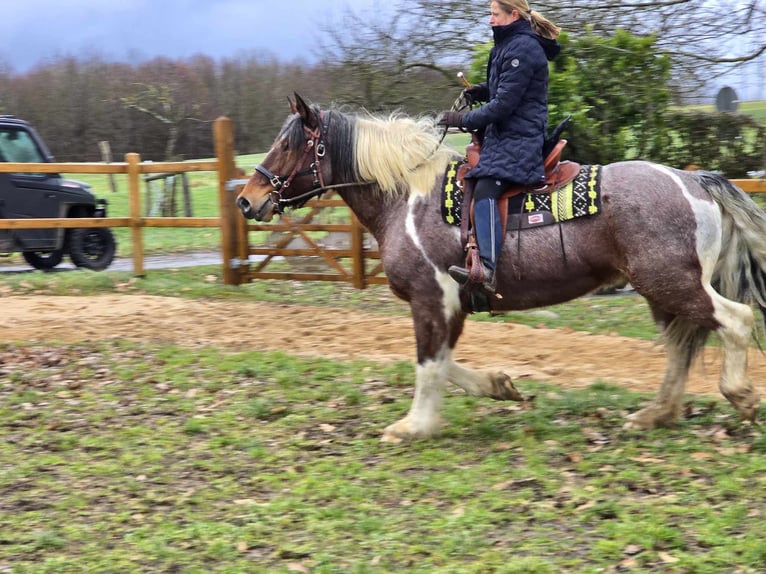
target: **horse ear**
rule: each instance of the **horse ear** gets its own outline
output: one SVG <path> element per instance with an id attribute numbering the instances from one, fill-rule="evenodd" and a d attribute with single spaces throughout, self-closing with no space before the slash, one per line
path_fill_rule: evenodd
<path id="1" fill-rule="evenodd" d="M 316 114 L 297 92 L 295 93 L 297 113 L 299 113 L 304 124 L 310 129 L 317 129 L 319 122 Z"/>
<path id="2" fill-rule="evenodd" d="M 290 109 L 291 114 L 295 114 L 298 113 L 297 107 L 295 102 L 289 97 L 291 96 L 287 96 L 287 99 L 289 103 Z"/>

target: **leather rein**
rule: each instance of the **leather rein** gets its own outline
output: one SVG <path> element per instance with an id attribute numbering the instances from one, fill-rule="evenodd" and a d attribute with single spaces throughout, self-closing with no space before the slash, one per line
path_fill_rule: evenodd
<path id="1" fill-rule="evenodd" d="M 260 163 L 255 166 L 255 171 L 261 174 L 268 179 L 273 188 L 269 195 L 269 199 L 274 206 L 277 214 L 282 214 L 285 207 L 300 208 L 312 198 L 320 196 L 331 189 L 364 185 L 370 185 L 374 182 L 360 182 L 330 185 L 326 187 L 321 168 L 321 160 L 326 156 L 326 146 L 324 142 L 324 137 L 329 131 L 330 114 L 322 111 L 320 115 L 321 123 L 313 130 L 304 124 L 303 129 L 307 140 L 302 155 L 288 176 L 276 175 Z M 295 179 L 309 175 L 313 176 L 313 189 L 293 197 L 285 198 L 281 195 L 285 189 L 289 188 Z M 313 151 L 313 160 L 307 168 L 300 169 L 306 162 Z"/>

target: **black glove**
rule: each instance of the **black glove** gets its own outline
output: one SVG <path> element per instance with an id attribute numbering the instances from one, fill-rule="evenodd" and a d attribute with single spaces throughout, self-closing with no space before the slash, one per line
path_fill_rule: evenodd
<path id="1" fill-rule="evenodd" d="M 462 128 L 462 120 L 463 112 L 458 112 L 448 111 L 442 113 L 439 118 L 437 122 L 439 126 L 449 127 L 453 127 Z"/>
<path id="2" fill-rule="evenodd" d="M 463 97 L 469 106 L 481 100 L 483 97 L 482 95 L 485 88 L 481 84 L 477 84 L 466 88 L 463 91 Z"/>

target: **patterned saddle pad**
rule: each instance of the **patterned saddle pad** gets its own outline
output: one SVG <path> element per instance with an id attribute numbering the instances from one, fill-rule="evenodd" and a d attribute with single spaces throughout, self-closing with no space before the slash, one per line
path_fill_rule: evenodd
<path id="1" fill-rule="evenodd" d="M 507 229 L 521 229 L 546 225 L 568 221 L 576 218 L 596 215 L 601 212 L 601 165 L 582 165 L 579 173 L 572 182 L 552 192 L 520 194 L 509 199 L 509 216 Z M 464 161 L 451 161 L 447 168 L 441 194 L 441 210 L 443 220 L 448 224 L 457 226 L 461 225 L 463 192 L 457 181 L 457 170 Z"/>

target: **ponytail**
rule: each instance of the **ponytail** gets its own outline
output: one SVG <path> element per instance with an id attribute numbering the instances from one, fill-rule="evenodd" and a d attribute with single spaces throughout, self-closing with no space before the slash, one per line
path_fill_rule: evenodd
<path id="1" fill-rule="evenodd" d="M 531 9 L 528 15 L 531 26 L 534 32 L 543 37 L 554 40 L 559 36 L 561 29 L 538 12 Z"/>

